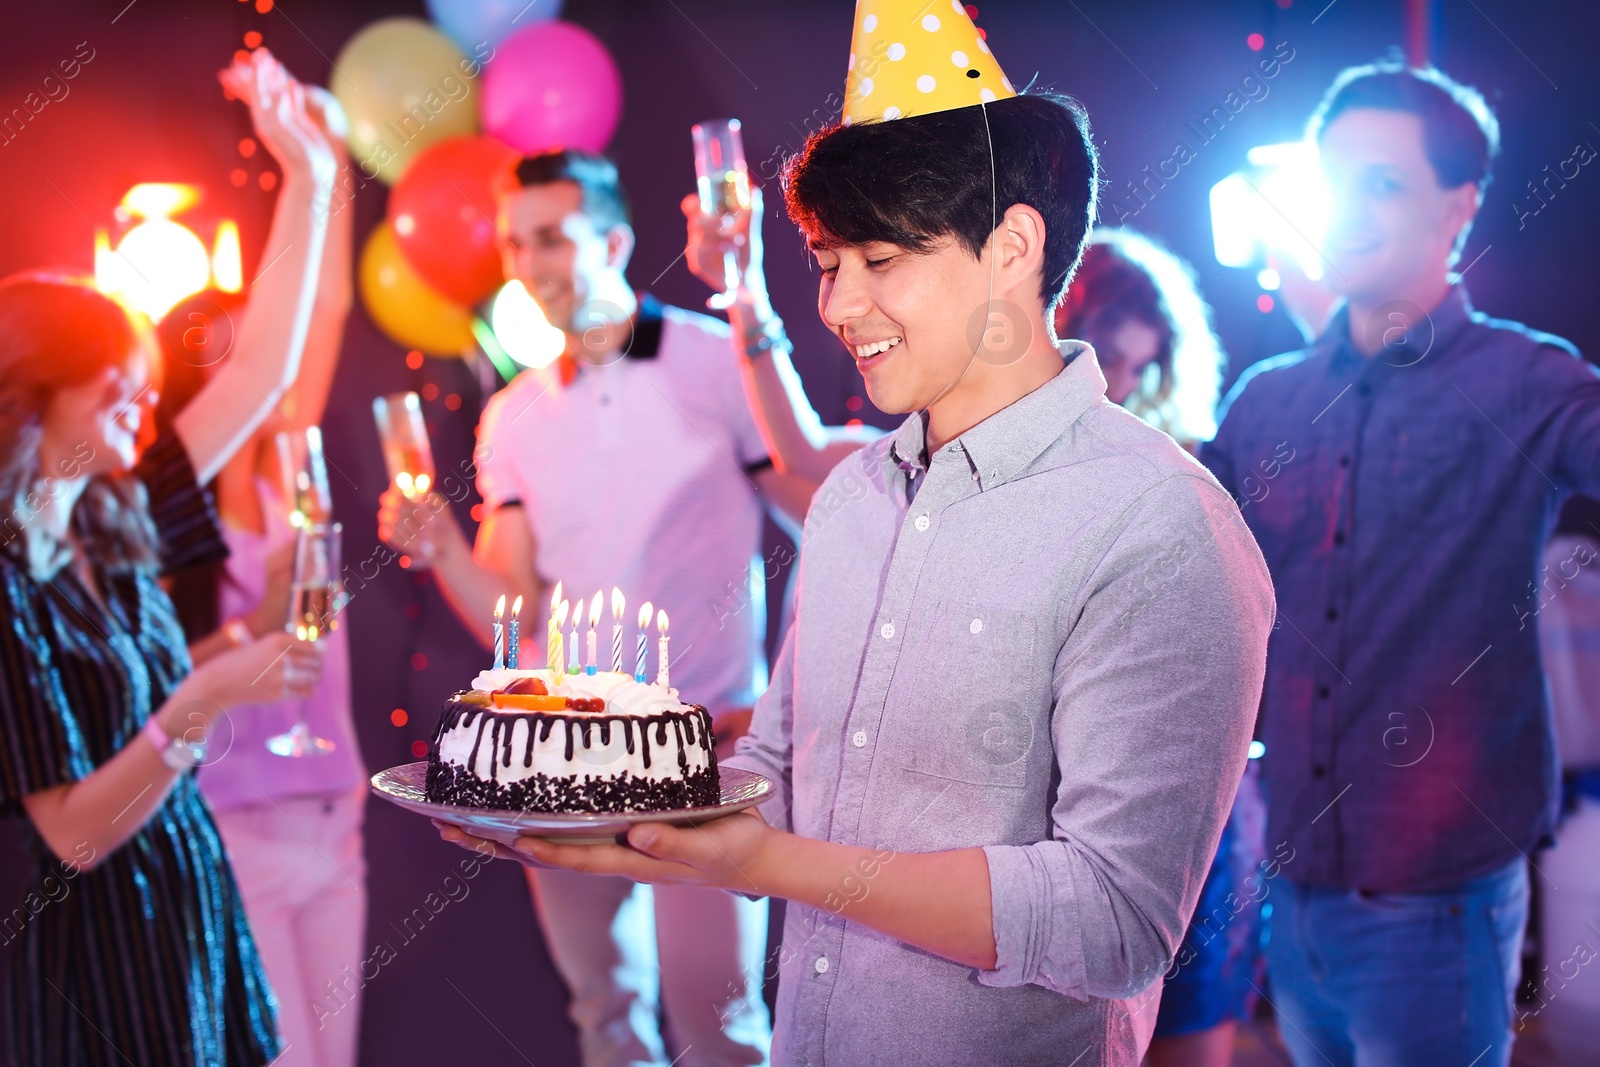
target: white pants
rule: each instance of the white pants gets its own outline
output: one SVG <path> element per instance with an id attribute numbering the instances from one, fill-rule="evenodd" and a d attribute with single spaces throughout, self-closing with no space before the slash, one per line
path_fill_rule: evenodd
<path id="1" fill-rule="evenodd" d="M 639 885 L 622 878 L 527 869 L 535 907 L 553 959 L 571 994 L 570 1015 L 578 1028 L 584 1067 L 663 1067 L 668 1062 L 657 1013 L 663 1005 L 680 1067 L 727 1067 L 768 1064 L 772 1024 L 761 994 L 769 905 L 715 889 Z"/>
<path id="2" fill-rule="evenodd" d="M 284 1048 L 274 1067 L 354 1067 L 359 1033 L 359 987 L 347 977 L 360 968 L 367 906 L 362 833 L 366 788 L 357 792 L 328 798 L 295 798 L 214 813 L 242 896 L 246 914 L 279 1006 L 279 1029 Z M 327 994 L 331 982 L 338 996 Z"/>
<path id="3" fill-rule="evenodd" d="M 1546 890 L 1542 905 L 1542 971 L 1530 977 L 1540 994 L 1533 1004 L 1519 1007 L 1519 1023 L 1536 1018 L 1542 1039 L 1560 1064 L 1600 1063 L 1600 801 L 1584 797 L 1578 810 L 1563 821 L 1556 834 L 1556 847 L 1536 857 Z M 1553 539 L 1544 554 L 1545 572 L 1556 580 L 1542 585 L 1538 625 L 1561 761 L 1567 768 L 1600 766 L 1600 564 L 1577 538 L 1564 535 Z"/>

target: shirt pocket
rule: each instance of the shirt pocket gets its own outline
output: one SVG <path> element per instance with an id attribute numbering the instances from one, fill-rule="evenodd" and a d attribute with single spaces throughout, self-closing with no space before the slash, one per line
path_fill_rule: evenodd
<path id="1" fill-rule="evenodd" d="M 1023 788 L 1036 757 L 1035 746 L 1048 746 L 1048 665 L 1038 664 L 1038 634 L 1034 619 L 1026 614 L 968 602 L 946 601 L 938 605 L 898 716 L 898 758 L 904 768 L 940 779 L 983 786 Z"/>
<path id="2" fill-rule="evenodd" d="M 1405 528 L 1455 526 L 1471 518 L 1483 472 L 1483 440 L 1473 426 L 1451 422 L 1428 424 L 1419 421 L 1392 427 L 1378 439 L 1385 452 L 1376 466 L 1385 482 L 1375 490 L 1380 512 L 1389 522 Z"/>

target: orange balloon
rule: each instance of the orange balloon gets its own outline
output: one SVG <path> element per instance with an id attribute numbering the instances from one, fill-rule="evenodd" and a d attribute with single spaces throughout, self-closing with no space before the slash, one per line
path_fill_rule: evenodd
<path id="1" fill-rule="evenodd" d="M 430 287 L 419 277 L 406 260 L 389 224 L 385 222 L 372 231 L 362 253 L 359 268 L 359 288 L 369 315 L 384 333 L 404 348 L 415 348 L 434 355 L 459 357 L 474 344 L 471 310 L 453 302 Z"/>

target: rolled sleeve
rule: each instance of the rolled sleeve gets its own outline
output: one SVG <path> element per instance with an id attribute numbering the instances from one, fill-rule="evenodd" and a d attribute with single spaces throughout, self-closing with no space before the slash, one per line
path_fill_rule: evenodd
<path id="1" fill-rule="evenodd" d="M 722 761 L 722 765 L 761 774 L 773 784 L 773 795 L 758 807 L 768 826 L 793 833 L 792 804 L 793 672 L 795 628 L 791 626 L 773 669 L 770 684 L 754 706 L 749 731 L 737 743 L 734 755 Z"/>
<path id="2" fill-rule="evenodd" d="M 1075 619 L 1056 659 L 1052 734 L 1059 773 L 1051 839 L 1030 844 L 986 846 L 998 964 L 977 976 L 985 986 L 1036 984 L 1072 998 L 1135 996 L 1164 974 L 1192 915 L 1244 767 L 1262 682 L 1274 602 L 1265 565 L 1234 504 L 1213 481 L 1199 474 L 1170 477 L 1138 498 L 1067 618 Z"/>

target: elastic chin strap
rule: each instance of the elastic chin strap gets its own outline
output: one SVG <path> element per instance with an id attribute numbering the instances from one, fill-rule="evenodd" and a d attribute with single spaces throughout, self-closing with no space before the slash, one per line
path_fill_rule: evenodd
<path id="1" fill-rule="evenodd" d="M 993 235 L 998 225 L 996 166 L 992 142 L 992 135 L 988 121 L 986 103 L 980 101 L 979 105 L 983 115 L 991 165 L 991 230 L 989 240 L 991 258 L 987 296 L 983 325 L 975 346 L 961 373 L 941 390 L 927 405 L 929 409 L 957 386 L 964 379 L 981 352 L 987 332 L 989 312 L 993 305 L 994 275 L 995 264 L 992 247 Z"/>

